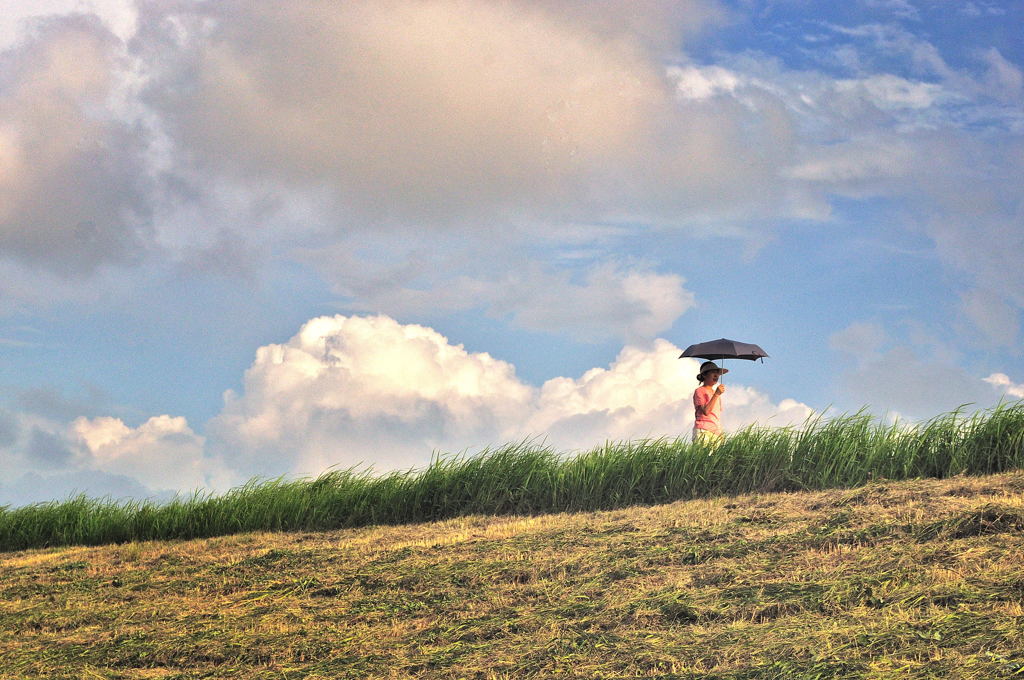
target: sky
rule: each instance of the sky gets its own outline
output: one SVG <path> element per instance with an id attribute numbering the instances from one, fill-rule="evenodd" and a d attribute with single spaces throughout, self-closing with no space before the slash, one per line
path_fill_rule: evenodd
<path id="1" fill-rule="evenodd" d="M 811 414 L 868 411 L 884 421 L 918 422 L 959 407 L 973 410 L 1024 397 L 1021 315 L 1024 297 L 1024 1 L 860 0 L 837 4 L 796 0 L 414 0 L 253 2 L 249 0 L 3 0 L 0 15 L 0 504 L 20 505 L 74 494 L 164 500 L 197 490 L 220 492 L 256 477 L 303 477 L 351 467 L 376 473 L 426 466 L 435 452 L 471 454 L 506 442 L 532 440 L 571 454 L 611 441 L 689 434 L 697 363 L 677 356 L 689 344 L 722 337 L 759 344 L 771 356 L 762 363 L 727 361 L 724 427 L 799 425 Z"/>

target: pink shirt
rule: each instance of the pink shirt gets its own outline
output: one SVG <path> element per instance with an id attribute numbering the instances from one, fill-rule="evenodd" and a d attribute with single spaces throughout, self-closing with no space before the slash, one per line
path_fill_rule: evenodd
<path id="1" fill-rule="evenodd" d="M 721 434 L 720 418 L 721 406 L 721 397 L 715 401 L 713 406 L 706 415 L 701 415 L 698 409 L 709 402 L 714 393 L 714 387 L 699 386 L 695 391 L 693 395 L 693 401 L 695 409 L 695 427 L 698 429 L 707 430 Z"/>

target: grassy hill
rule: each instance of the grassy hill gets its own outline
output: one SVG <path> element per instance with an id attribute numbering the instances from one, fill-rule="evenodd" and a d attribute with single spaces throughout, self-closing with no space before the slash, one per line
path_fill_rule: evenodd
<path id="1" fill-rule="evenodd" d="M 333 470 L 315 479 L 255 480 L 220 495 L 198 493 L 166 503 L 78 497 L 15 508 L 0 507 L 0 551 L 42 547 L 199 538 L 256 531 L 321 531 L 370 525 L 427 522 L 475 514 L 497 515 L 595 511 L 728 494 L 855 487 L 874 479 L 946 478 L 959 474 L 982 475 L 1024 469 L 1024 404 L 1023 400 L 972 413 L 951 412 L 917 424 L 877 422 L 865 411 L 828 419 L 818 414 L 799 428 L 751 427 L 730 435 L 717 449 L 670 437 L 611 443 L 571 456 L 535 442 L 515 442 L 468 457 L 437 455 L 428 467 L 375 475 L 372 470 Z"/>
<path id="2" fill-rule="evenodd" d="M 856 489 L 728 496 L 614 510 L 532 516 L 468 516 L 429 523 L 351 528 L 325 532 L 247 533 L 203 539 L 0 552 L 0 678 L 490 678 L 605 677 L 748 678 L 1024 678 L 1024 472 L 987 476 L 871 483 Z"/>

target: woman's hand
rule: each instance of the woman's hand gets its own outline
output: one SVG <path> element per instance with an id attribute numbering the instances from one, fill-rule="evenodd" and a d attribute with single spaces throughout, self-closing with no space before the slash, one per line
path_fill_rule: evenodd
<path id="1" fill-rule="evenodd" d="M 720 384 L 719 384 L 715 390 L 715 394 L 721 395 L 725 390 L 725 386 Z"/>

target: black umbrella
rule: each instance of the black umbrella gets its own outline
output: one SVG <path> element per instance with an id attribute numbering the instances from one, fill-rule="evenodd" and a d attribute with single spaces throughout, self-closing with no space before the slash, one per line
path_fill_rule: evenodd
<path id="1" fill-rule="evenodd" d="M 757 345 L 721 338 L 721 339 L 695 344 L 688 347 L 682 353 L 679 358 L 689 357 L 698 358 L 703 358 L 708 360 L 737 359 L 753 360 L 762 359 L 769 356 L 764 350 Z"/>

